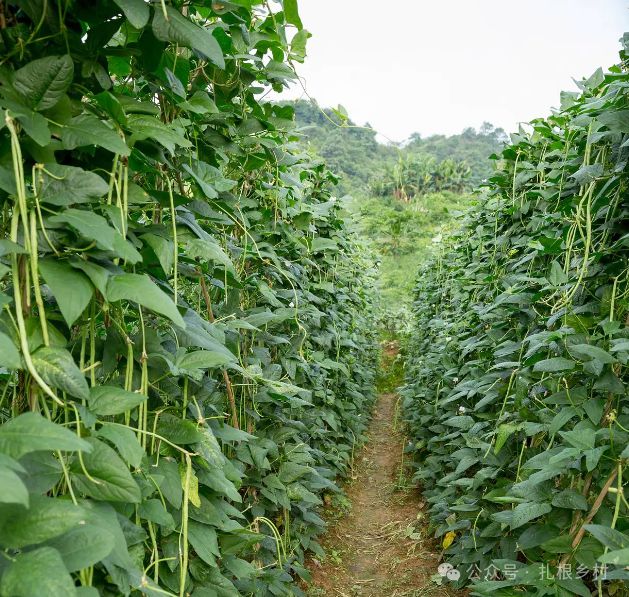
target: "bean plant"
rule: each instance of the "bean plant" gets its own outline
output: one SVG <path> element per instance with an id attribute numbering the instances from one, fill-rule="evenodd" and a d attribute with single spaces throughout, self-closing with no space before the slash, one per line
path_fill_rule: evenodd
<path id="1" fill-rule="evenodd" d="M 460 572 L 459 586 L 468 585 L 473 595 L 583 595 L 626 595 L 629 563 L 629 506 L 626 489 L 629 454 L 629 403 L 627 396 L 629 349 L 629 85 L 628 64 L 629 38 L 624 35 L 621 63 L 606 72 L 599 70 L 580 84 L 580 93 L 563 93 L 560 110 L 521 129 L 497 157 L 497 170 L 459 232 L 444 242 L 441 252 L 425 266 L 418 279 L 414 305 L 416 323 L 409 349 L 411 355 L 403 401 L 417 467 L 416 478 L 423 487 L 436 537 L 442 538 L 445 559 Z"/>
<path id="2" fill-rule="evenodd" d="M 342 201 L 335 198 L 335 180 L 321 161 L 299 151 L 292 129 L 293 108 L 263 99 L 271 89 L 278 92 L 295 77 L 292 63 L 304 60 L 308 32 L 302 26 L 295 0 L 156 1 L 132 0 L 14 0 L 0 4 L 0 306 L 0 594 L 4 597 L 54 597 L 137 594 L 182 596 L 300 595 L 294 577 L 308 578 L 302 561 L 306 551 L 320 552 L 315 538 L 325 526 L 317 511 L 324 495 L 338 491 L 334 479 L 348 471 L 364 430 L 373 395 L 375 348 L 369 259 L 345 224 Z"/>

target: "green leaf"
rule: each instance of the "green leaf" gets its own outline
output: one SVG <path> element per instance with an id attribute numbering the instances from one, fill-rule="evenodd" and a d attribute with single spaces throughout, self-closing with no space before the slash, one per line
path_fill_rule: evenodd
<path id="1" fill-rule="evenodd" d="M 104 296 L 106 293 L 106 285 L 111 273 L 110 271 L 92 262 L 77 258 L 71 260 L 70 263 L 73 267 L 84 272 L 91 281 L 95 288 Z"/>
<path id="2" fill-rule="evenodd" d="M 321 237 L 317 237 L 312 240 L 311 248 L 312 252 L 324 252 L 330 250 L 334 250 L 338 249 L 338 245 L 334 240 L 326 238 Z"/>
<path id="3" fill-rule="evenodd" d="M 93 286 L 87 277 L 64 261 L 48 259 L 39 261 L 39 271 L 55 297 L 60 310 L 68 326 L 71 327 L 84 311 L 93 296 Z"/>
<path id="4" fill-rule="evenodd" d="M 186 328 L 185 323 L 173 301 L 146 275 L 136 274 L 121 274 L 110 277 L 107 287 L 107 300 L 113 302 L 124 300 L 132 301 L 169 318 L 174 324 L 181 328 Z"/>
<path id="5" fill-rule="evenodd" d="M 503 424 L 498 427 L 496 435 L 496 439 L 494 451 L 495 454 L 498 454 L 501 450 L 508 438 L 516 432 L 520 430 L 521 426 L 512 424 Z"/>
<path id="6" fill-rule="evenodd" d="M 73 504 L 71 500 L 31 495 L 31 506 L 27 509 L 21 506 L 12 506 L 8 514 L 0 524 L 0 543 L 4 546 L 17 549 L 43 542 L 58 536 L 84 523 L 86 514 L 82 508 Z"/>
<path id="7" fill-rule="evenodd" d="M 298 8 L 298 4 L 297 0 L 283 0 L 284 11 L 285 17 L 287 23 L 295 25 L 300 31 L 303 27 L 303 25 L 299 15 Z"/>
<path id="8" fill-rule="evenodd" d="M 173 126 L 167 126 L 156 117 L 150 115 L 138 114 L 133 114 L 128 117 L 128 126 L 132 133 L 130 144 L 149 138 L 155 140 L 165 147 L 170 153 L 174 154 L 176 150 L 176 146 L 187 148 L 192 147 L 192 143 L 178 132 Z"/>
<path id="9" fill-rule="evenodd" d="M 22 456 L 19 461 L 26 471 L 25 473 L 20 473 L 20 477 L 30 492 L 35 493 L 42 494 L 46 493 L 58 483 L 62 475 L 62 468 L 58 459 L 53 456 L 51 452 L 43 451 L 36 451 Z M 89 447 L 89 443 L 84 445 Z"/>
<path id="10" fill-rule="evenodd" d="M 588 450 L 594 448 L 596 438 L 595 430 L 590 427 L 581 425 L 570 431 L 564 432 L 560 432 L 560 435 L 571 445 L 580 450 Z"/>
<path id="11" fill-rule="evenodd" d="M 573 369 L 575 366 L 575 362 L 571 360 L 561 357 L 554 357 L 536 362 L 532 370 L 542 372 L 552 372 L 567 371 Z"/>
<path id="12" fill-rule="evenodd" d="M 16 71 L 14 81 L 14 87 L 26 100 L 31 108 L 38 110 L 44 110 L 54 107 L 66 92 L 72 82 L 74 74 L 74 65 L 71 56 L 66 55 L 62 56 L 49 56 L 35 60 Z"/>
<path id="13" fill-rule="evenodd" d="M 197 90 L 187 101 L 183 101 L 178 104 L 180 108 L 197 114 L 218 114 L 219 111 L 215 103 L 205 91 Z"/>
<path id="14" fill-rule="evenodd" d="M 234 266 L 230 258 L 218 244 L 212 241 L 205 239 L 193 239 L 187 242 L 186 255 L 192 258 L 216 262 L 225 265 L 228 271 L 235 272 Z"/>
<path id="15" fill-rule="evenodd" d="M 142 257 L 129 241 L 123 238 L 121 234 L 111 226 L 103 216 L 84 209 L 69 208 L 57 215 L 49 218 L 50 222 L 56 224 L 65 223 L 72 227 L 84 238 L 95 241 L 97 247 L 111 252 L 132 264 L 140 262 Z"/>
<path id="16" fill-rule="evenodd" d="M 177 417 L 165 412 L 159 418 L 157 426 L 157 433 L 167 439 L 171 442 L 178 445 L 183 445 L 197 443 L 203 440 L 203 435 L 195 422 Z"/>
<path id="17" fill-rule="evenodd" d="M 51 422 L 37 413 L 33 412 L 26 412 L 12 419 L 0 426 L 0 452 L 15 459 L 20 459 L 23 455 L 38 451 L 80 451 L 87 452 L 91 450 L 91 446 L 87 442 L 65 427 Z"/>
<path id="18" fill-rule="evenodd" d="M 93 145 L 107 149 L 111 152 L 125 156 L 130 155 L 130 149 L 123 140 L 116 132 L 95 116 L 87 114 L 83 114 L 73 118 L 67 123 L 63 125 L 60 133 L 64 149 L 70 150 L 79 147 L 89 146 Z"/>
<path id="19" fill-rule="evenodd" d="M 577 510 L 587 510 L 588 506 L 586 498 L 580 493 L 572 489 L 566 489 L 553 496 L 552 505 L 556 507 Z"/>
<path id="20" fill-rule="evenodd" d="M 115 386 L 95 386 L 90 389 L 90 396 L 88 404 L 91 411 L 97 415 L 108 416 L 118 415 L 135 408 L 147 400 L 147 396 L 134 392 L 130 392 Z"/>
<path id="21" fill-rule="evenodd" d="M 15 254 L 27 254 L 28 252 L 20 245 L 7 239 L 0 239 L 0 256 L 10 255 Z"/>
<path id="22" fill-rule="evenodd" d="M 73 483 L 77 489 L 88 496 L 98 500 L 121 502 L 139 503 L 141 499 L 140 489 L 128 470 L 126 465 L 112 448 L 98 439 L 91 437 L 86 440 L 92 447 L 92 451 L 83 457 L 83 464 L 89 476 L 84 471 L 78 458 L 71 465 Z"/>
<path id="23" fill-rule="evenodd" d="M 492 515 L 493 519 L 499 522 L 508 524 L 512 530 L 520 527 L 532 520 L 548 513 L 552 510 L 552 506 L 547 503 L 535 503 L 528 502 L 517 505 L 514 510 L 503 511 Z"/>
<path id="24" fill-rule="evenodd" d="M 213 527 L 191 520 L 188 527 L 188 538 L 190 543 L 199 557 L 205 562 L 211 566 L 216 566 L 216 557 L 220 557 L 216 531 Z"/>
<path id="25" fill-rule="evenodd" d="M 629 110 L 610 110 L 602 113 L 597 117 L 597 121 L 607 126 L 611 131 L 625 133 L 629 132 Z"/>
<path id="26" fill-rule="evenodd" d="M 10 369 L 21 369 L 22 367 L 20 353 L 10 337 L 0 331 L 0 366 Z"/>
<path id="27" fill-rule="evenodd" d="M 175 529 L 175 523 L 173 517 L 164 507 L 162 503 L 159 499 L 149 499 L 142 503 L 139 508 L 139 514 L 141 518 L 151 521 L 164 527 L 170 529 Z"/>
<path id="28" fill-rule="evenodd" d="M 603 564 L 610 564 L 620 566 L 629 566 L 629 548 L 612 551 L 599 557 L 599 562 Z"/>
<path id="29" fill-rule="evenodd" d="M 219 197 L 219 192 L 231 190 L 236 184 L 236 181 L 226 178 L 219 169 L 204 162 L 196 161 L 191 165 L 187 164 L 183 164 L 183 169 L 187 171 L 193 178 L 199 187 L 208 198 L 213 199 Z"/>
<path id="30" fill-rule="evenodd" d="M 145 453 L 137 438 L 136 434 L 128 427 L 104 423 L 97 433 L 98 437 L 104 438 L 111 442 L 116 448 L 121 457 L 131 466 L 135 468 L 139 468 Z"/>
<path id="31" fill-rule="evenodd" d="M 66 350 L 62 348 L 48 347 L 43 347 L 32 353 L 32 361 L 35 368 L 44 381 L 51 386 L 68 393 L 73 396 L 86 401 L 89 397 L 89 389 L 84 375 L 75 363 L 70 353 Z"/>
<path id="32" fill-rule="evenodd" d="M 45 164 L 41 172 L 40 201 L 53 205 L 66 206 L 76 203 L 82 203 L 91 202 L 99 199 L 108 193 L 108 183 L 97 174 L 78 167 L 53 164 Z"/>
<path id="33" fill-rule="evenodd" d="M 587 344 L 578 344 L 576 345 L 572 345 L 568 347 L 569 352 L 582 360 L 586 360 L 593 359 L 598 361 L 603 364 L 611 364 L 617 361 L 607 352 L 599 347 Z"/>
<path id="34" fill-rule="evenodd" d="M 68 572 L 74 572 L 91 566 L 106 558 L 112 551 L 114 547 L 114 536 L 102 527 L 87 523 L 76 527 L 62 535 L 47 542 L 48 546 L 52 547 L 58 551 Z"/>
<path id="35" fill-rule="evenodd" d="M 166 19 L 162 10 L 155 10 L 152 26 L 155 37 L 159 40 L 174 43 L 194 49 L 204 55 L 214 64 L 221 69 L 226 68 L 222 50 L 218 42 L 213 36 L 210 30 L 201 28 L 171 6 L 166 6 Z"/>
<path id="36" fill-rule="evenodd" d="M 29 552 L 18 554 L 12 563 L 5 571 L 0 582 L 0 594 L 4 596 L 22 597 L 73 597 L 77 595 L 74 582 L 64 565 L 61 555 L 54 549 L 50 547 L 42 547 Z"/>
<path id="37" fill-rule="evenodd" d="M 567 283 L 569 280 L 568 276 L 566 275 L 561 266 L 556 260 L 551 263 L 551 270 L 550 274 L 548 278 L 551 284 L 557 287 Z"/>
<path id="38" fill-rule="evenodd" d="M 16 472 L 16 465 L 18 472 L 22 468 L 20 464 L 4 455 L 0 453 L 0 503 L 7 504 L 20 504 L 26 507 L 29 507 L 29 494 L 26 486 Z"/>
<path id="39" fill-rule="evenodd" d="M 142 236 L 142 240 L 146 242 L 153 250 L 157 257 L 164 272 L 167 276 L 171 274 L 173 267 L 175 257 L 174 254 L 174 243 L 170 240 L 152 233 L 148 233 L 143 235 Z"/>
<path id="40" fill-rule="evenodd" d="M 203 350 L 187 353 L 178 358 L 175 364 L 180 370 L 190 371 L 200 369 L 208 369 L 221 367 L 227 364 L 236 362 L 236 357 L 225 348 L 223 352 L 215 351 Z"/>
<path id="41" fill-rule="evenodd" d="M 609 527 L 603 525 L 589 524 L 583 527 L 590 533 L 604 546 L 612 550 L 619 550 L 629 548 L 629 536 Z"/>
<path id="42" fill-rule="evenodd" d="M 125 16 L 131 24 L 137 29 L 141 29 L 145 27 L 148 22 L 150 15 L 150 6 L 143 0 L 113 0 L 123 12 Z"/>

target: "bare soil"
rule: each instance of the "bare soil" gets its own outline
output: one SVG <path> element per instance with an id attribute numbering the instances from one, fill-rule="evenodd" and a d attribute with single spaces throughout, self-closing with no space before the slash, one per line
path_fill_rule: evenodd
<path id="1" fill-rule="evenodd" d="M 458 595 L 445 586 L 439 586 L 430 578 L 438 572 L 439 547 L 428 534 L 425 505 L 418 490 L 411 485 L 403 459 L 404 436 L 397 416 L 398 394 L 386 392 L 379 395 L 368 433 L 368 440 L 356 462 L 353 477 L 345 488 L 348 501 L 345 514 L 330 507 L 328 519 L 335 518 L 322 542 L 326 555 L 322 562 L 312 558 L 308 566 L 314 578 L 308 588 L 308 595 L 314 597 L 410 597 Z M 391 367 L 397 357 L 397 347 L 392 343 L 385 345 L 383 368 Z"/>

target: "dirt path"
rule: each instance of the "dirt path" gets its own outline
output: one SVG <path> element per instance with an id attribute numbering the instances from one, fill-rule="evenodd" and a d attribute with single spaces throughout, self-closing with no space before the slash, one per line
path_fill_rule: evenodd
<path id="1" fill-rule="evenodd" d="M 345 503 L 345 512 L 336 512 L 337 520 L 331 523 L 323 542 L 326 556 L 322 563 L 312 559 L 310 567 L 314 580 L 308 590 L 309 597 L 411 597 L 456 595 L 444 586 L 438 586 L 429 578 L 437 573 L 438 555 L 434 552 L 438 548 L 428 536 L 424 504 L 418 491 L 409 486 L 408 472 L 402 468 L 402 454 L 404 438 L 396 421 L 398 395 L 389 391 L 380 394 L 369 430 L 369 439 L 358 458 L 352 480 L 345 488 L 349 503 Z M 382 384 L 388 390 L 394 387 L 397 346 L 391 344 L 384 347 L 383 368 L 390 381 Z"/>

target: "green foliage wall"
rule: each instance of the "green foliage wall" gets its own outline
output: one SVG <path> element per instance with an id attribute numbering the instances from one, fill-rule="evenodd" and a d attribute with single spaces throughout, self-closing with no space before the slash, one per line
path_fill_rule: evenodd
<path id="1" fill-rule="evenodd" d="M 316 512 L 323 493 L 337 491 L 333 479 L 347 471 L 373 399 L 374 338 L 370 292 L 372 268 L 345 224 L 334 196 L 334 178 L 321 162 L 291 151 L 293 108 L 258 100 L 269 86 L 279 91 L 294 75 L 287 61 L 302 60 L 308 34 L 302 27 L 295 0 L 207 2 L 21 0 L 2 4 L 0 87 L 0 200 L 1 204 L 0 279 L 0 596 L 9 597 L 116 595 L 299 595 L 292 576 L 308 576 L 301 564 L 305 550 L 318 550 L 315 538 L 325 525 Z"/>
<path id="2" fill-rule="evenodd" d="M 629 453 L 629 405 L 627 394 L 629 351 L 629 214 L 628 191 L 629 129 L 627 55 L 629 37 L 624 37 L 623 63 L 605 74 L 600 70 L 581 84 L 582 94 L 564 94 L 561 112 L 532 122 L 530 134 L 514 135 L 512 144 L 502 152 L 502 167 L 489 181 L 487 195 L 472 209 L 462 229 L 420 273 L 415 296 L 416 327 L 412 337 L 404 408 L 410 427 L 418 469 L 416 476 L 430 505 L 430 517 L 438 538 L 448 536 L 444 558 L 461 572 L 460 585 L 472 583 L 472 595 L 626 595 L 629 557 L 629 504 L 625 496 Z"/>

